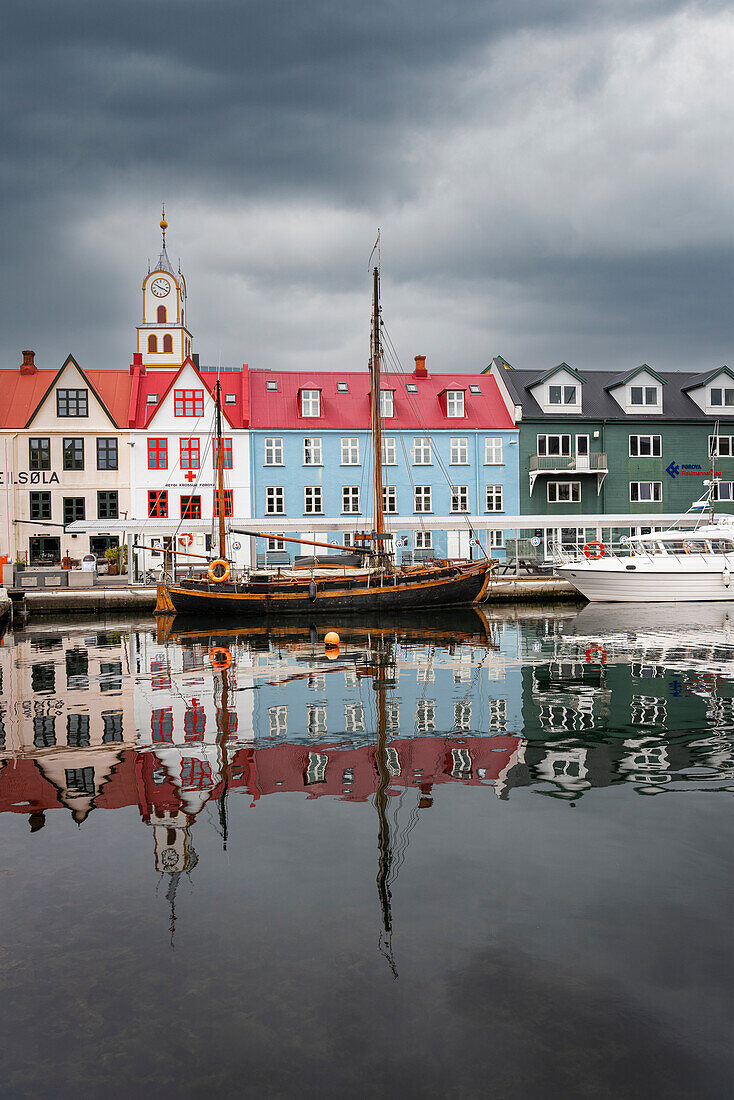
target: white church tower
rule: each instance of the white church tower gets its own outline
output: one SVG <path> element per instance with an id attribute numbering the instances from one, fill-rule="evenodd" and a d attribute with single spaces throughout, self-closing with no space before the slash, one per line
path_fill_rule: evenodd
<path id="1" fill-rule="evenodd" d="M 192 351 L 192 337 L 187 325 L 186 283 L 181 271 L 175 272 L 166 252 L 166 230 L 168 226 L 163 209 L 160 225 L 162 232 L 162 249 L 155 268 L 149 271 L 142 284 L 143 298 L 142 323 L 137 328 L 137 350 L 142 356 L 142 360 L 147 368 L 163 367 L 168 368 L 179 368 Z"/>

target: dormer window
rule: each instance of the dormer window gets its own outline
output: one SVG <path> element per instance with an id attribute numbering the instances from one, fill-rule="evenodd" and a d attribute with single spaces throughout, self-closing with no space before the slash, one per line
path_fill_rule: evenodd
<path id="1" fill-rule="evenodd" d="M 380 390 L 380 413 L 381 417 L 390 418 L 394 417 L 394 392 L 390 390 Z"/>
<path id="2" fill-rule="evenodd" d="M 465 414 L 464 409 L 464 390 L 447 390 L 446 395 L 447 404 L 446 405 L 446 415 L 450 418 L 463 418 Z"/>
<path id="3" fill-rule="evenodd" d="M 734 406 L 734 388 L 724 388 L 712 387 L 710 390 L 710 406 Z"/>
<path id="4" fill-rule="evenodd" d="M 300 391 L 301 405 L 301 415 L 304 417 L 320 417 L 320 391 L 317 389 L 304 389 Z"/>
<path id="5" fill-rule="evenodd" d="M 630 389 L 630 405 L 635 406 L 656 406 L 660 405 L 660 388 L 654 386 L 648 387 L 632 386 Z"/>
<path id="6" fill-rule="evenodd" d="M 549 404 L 558 406 L 563 405 L 574 405 L 578 404 L 578 387 L 574 385 L 551 385 L 549 388 Z"/>

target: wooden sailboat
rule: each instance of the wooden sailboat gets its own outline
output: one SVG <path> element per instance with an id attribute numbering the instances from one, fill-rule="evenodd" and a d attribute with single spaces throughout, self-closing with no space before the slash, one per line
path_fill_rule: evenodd
<path id="1" fill-rule="evenodd" d="M 156 615 L 187 614 L 234 617 L 289 613 L 391 611 L 426 609 L 448 606 L 470 606 L 481 601 L 489 582 L 491 563 L 489 559 L 464 563 L 438 559 L 407 568 L 397 567 L 394 555 L 388 548 L 393 537 L 385 530 L 383 504 L 380 392 L 381 350 L 379 289 L 379 270 L 373 269 L 373 300 L 370 367 L 373 492 L 373 530 L 361 536 L 361 545 L 353 547 L 355 565 L 348 561 L 334 563 L 314 557 L 307 570 L 251 570 L 241 578 L 235 577 L 227 552 L 224 507 L 223 460 L 220 382 L 216 386 L 217 491 L 219 524 L 219 558 L 210 565 L 207 578 L 161 584 L 158 588 Z M 231 532 L 298 542 L 308 546 L 344 551 L 343 546 L 314 540 L 292 539 L 274 531 L 262 532 L 233 528 Z"/>

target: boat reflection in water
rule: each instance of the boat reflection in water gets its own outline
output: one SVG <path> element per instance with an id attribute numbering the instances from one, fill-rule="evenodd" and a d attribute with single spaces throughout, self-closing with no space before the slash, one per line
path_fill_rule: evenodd
<path id="1" fill-rule="evenodd" d="M 503 801 L 524 786 L 572 802 L 596 788 L 625 783 L 646 794 L 730 783 L 734 761 L 734 632 L 727 605 L 709 605 L 682 625 L 671 627 L 669 608 L 646 607 L 642 627 L 638 608 L 592 606 L 574 615 L 495 619 L 470 611 L 431 618 L 342 622 L 339 651 L 324 650 L 324 627 L 286 621 L 238 630 L 177 628 L 177 621 L 98 631 L 91 626 L 49 627 L 8 636 L 0 653 L 3 698 L 0 707 L 0 811 L 26 815 L 32 833 L 41 831 L 51 811 L 65 810 L 85 828 L 94 812 L 136 806 L 151 834 L 153 866 L 172 879 L 167 895 L 172 908 L 179 877 L 196 868 L 195 824 L 203 819 L 229 843 L 228 799 L 242 795 L 255 808 L 263 798 L 297 792 L 311 799 L 330 797 L 349 803 L 373 801 L 377 814 L 378 886 L 385 952 L 391 963 L 391 894 L 396 873 L 395 834 L 399 823 L 390 820 L 389 804 L 414 791 L 401 840 L 401 855 L 413 828 L 444 785 L 481 786 Z"/>

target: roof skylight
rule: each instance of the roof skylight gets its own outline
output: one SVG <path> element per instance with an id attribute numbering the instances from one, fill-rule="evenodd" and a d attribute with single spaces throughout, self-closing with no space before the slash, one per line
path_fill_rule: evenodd
<path id="1" fill-rule="evenodd" d="M 473 384 L 469 387 L 471 394 L 481 394 L 482 391 L 479 385 Z"/>
<path id="2" fill-rule="evenodd" d="M 148 393 L 146 397 L 146 405 L 153 405 L 158 403 L 159 397 L 158 393 Z"/>
<path id="3" fill-rule="evenodd" d="M 412 393 L 416 393 L 418 392 L 416 383 L 407 383 L 406 388 L 407 392 Z"/>
<path id="4" fill-rule="evenodd" d="M 277 392 L 278 388 L 278 384 L 277 380 L 267 380 L 266 383 L 266 390 L 272 392 Z"/>
<path id="5" fill-rule="evenodd" d="M 344 381 L 337 381 L 337 391 L 344 393 L 348 392 L 348 383 Z"/>

